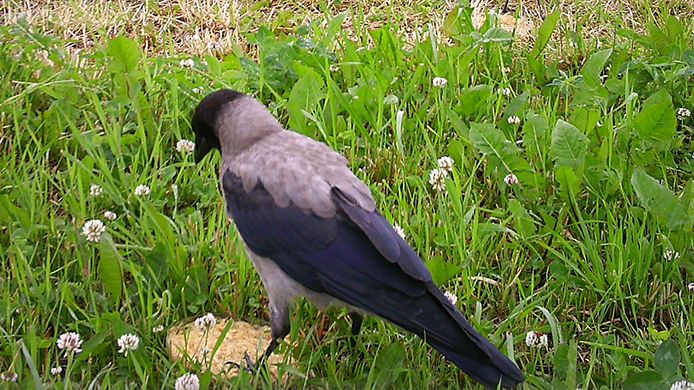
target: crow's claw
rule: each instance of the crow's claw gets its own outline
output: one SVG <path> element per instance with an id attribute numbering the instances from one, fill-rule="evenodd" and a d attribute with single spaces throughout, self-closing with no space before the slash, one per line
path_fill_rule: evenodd
<path id="1" fill-rule="evenodd" d="M 256 370 L 256 364 L 252 361 L 250 356 L 247 351 L 244 354 L 244 361 L 246 366 L 245 370 L 252 373 Z M 262 365 L 262 360 L 261 363 L 259 366 Z"/>
<path id="2" fill-rule="evenodd" d="M 235 368 L 239 370 L 243 370 L 250 373 L 254 373 L 256 368 L 256 364 L 252 360 L 249 354 L 245 351 L 243 359 L 243 364 L 232 361 L 225 362 L 225 365 L 229 365 L 231 368 Z"/>

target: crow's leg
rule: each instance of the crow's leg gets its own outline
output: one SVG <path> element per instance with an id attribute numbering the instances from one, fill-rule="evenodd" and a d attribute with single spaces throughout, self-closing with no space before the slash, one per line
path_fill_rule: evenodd
<path id="1" fill-rule="evenodd" d="M 352 322 L 351 332 L 353 336 L 358 336 L 360 332 L 363 322 L 363 316 L 360 314 L 355 312 L 351 312 L 350 311 L 349 316 Z"/>
<path id="2" fill-rule="evenodd" d="M 290 333 L 290 321 L 288 307 L 286 306 L 279 307 L 271 304 L 270 314 L 271 330 L 271 339 L 270 343 L 257 364 L 262 366 L 265 362 L 279 345 L 279 343 Z"/>
<path id="3" fill-rule="evenodd" d="M 356 350 L 357 344 L 357 338 L 360 332 L 363 322 L 363 317 L 361 314 L 354 312 L 349 312 L 349 316 L 352 322 L 351 331 L 352 335 L 350 343 L 352 351 Z"/>
<path id="4" fill-rule="evenodd" d="M 271 339 L 270 343 L 263 354 L 255 364 L 247 352 L 244 355 L 245 371 L 253 372 L 258 368 L 263 366 L 267 360 L 278 346 L 281 341 L 290 333 L 290 321 L 287 306 L 279 308 L 271 304 L 270 311 L 271 333 Z M 227 364 L 240 369 L 241 369 L 241 364 L 231 361 L 225 363 Z"/>
<path id="5" fill-rule="evenodd" d="M 502 12 L 500 13 L 504 14 L 508 13 L 508 6 L 509 0 L 506 0 L 502 8 Z"/>

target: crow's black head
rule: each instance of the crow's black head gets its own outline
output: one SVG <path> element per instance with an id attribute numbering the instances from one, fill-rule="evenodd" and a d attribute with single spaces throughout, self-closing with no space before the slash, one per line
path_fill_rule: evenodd
<path id="1" fill-rule="evenodd" d="M 201 161 L 213 148 L 220 150 L 221 147 L 217 133 L 216 124 L 217 116 L 225 105 L 237 99 L 246 95 L 237 91 L 226 89 L 222 89 L 207 96 L 199 103 L 193 115 L 191 125 L 196 136 L 195 143 L 195 159 L 196 163 Z"/>

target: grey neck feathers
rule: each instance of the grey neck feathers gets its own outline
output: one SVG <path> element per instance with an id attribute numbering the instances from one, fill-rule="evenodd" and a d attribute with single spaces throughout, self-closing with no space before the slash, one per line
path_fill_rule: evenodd
<path id="1" fill-rule="evenodd" d="M 232 158 L 238 155 L 265 137 L 273 133 L 278 132 L 283 130 L 282 126 L 263 104 L 251 97 L 246 96 L 230 103 L 225 107 L 217 119 L 216 126 L 217 135 L 222 149 L 222 155 L 228 158 Z"/>

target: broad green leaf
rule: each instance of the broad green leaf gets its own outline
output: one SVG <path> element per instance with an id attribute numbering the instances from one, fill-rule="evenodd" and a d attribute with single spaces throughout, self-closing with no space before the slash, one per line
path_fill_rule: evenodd
<path id="1" fill-rule="evenodd" d="M 601 85 L 600 75 L 607 61 L 614 50 L 610 49 L 606 49 L 596 52 L 590 56 L 582 68 L 581 73 L 583 75 L 583 79 L 587 86 L 592 87 L 596 87 Z"/>
<path id="2" fill-rule="evenodd" d="M 522 119 L 525 115 L 525 110 L 527 102 L 529 96 L 529 92 L 526 91 L 512 99 L 507 106 L 502 117 L 499 127 L 512 134 L 515 126 L 508 123 L 508 118 L 511 116 L 516 116 Z"/>
<path id="3" fill-rule="evenodd" d="M 459 140 L 455 139 L 450 141 L 447 150 L 449 156 L 453 159 L 455 164 L 460 167 L 463 163 L 463 159 L 464 147 L 463 143 Z"/>
<path id="4" fill-rule="evenodd" d="M 515 115 L 523 118 L 525 110 L 529 96 L 529 92 L 527 91 L 513 98 L 509 103 L 505 111 L 505 116 L 507 117 L 511 115 Z"/>
<path id="5" fill-rule="evenodd" d="M 542 59 L 536 58 L 531 55 L 527 56 L 528 64 L 536 80 L 539 85 L 545 85 L 547 78 L 546 73 L 547 67 Z"/>
<path id="6" fill-rule="evenodd" d="M 487 111 L 486 106 L 493 90 L 492 86 L 484 84 L 482 84 L 462 90 L 459 98 L 460 102 L 458 106 L 459 111 L 463 116 L 474 117 Z"/>
<path id="7" fill-rule="evenodd" d="M 460 12 L 460 6 L 455 6 L 446 16 L 442 28 L 444 33 L 449 36 L 459 35 L 461 31 L 460 31 L 458 19 Z"/>
<path id="8" fill-rule="evenodd" d="M 555 126 L 552 135 L 551 153 L 555 160 L 557 166 L 564 166 L 576 169 L 583 166 L 587 150 L 588 138 L 577 128 L 571 124 L 560 119 Z"/>
<path id="9" fill-rule="evenodd" d="M 665 88 L 662 88 L 648 97 L 641 105 L 642 109 L 646 108 L 650 106 L 662 104 L 667 103 L 672 106 L 672 98 Z"/>
<path id="10" fill-rule="evenodd" d="M 657 371 L 647 370 L 633 375 L 626 380 L 623 384 L 623 390 L 647 390 L 666 389 L 669 387 L 665 387 L 664 379 Z"/>
<path id="11" fill-rule="evenodd" d="M 434 282 L 438 285 L 445 283 L 453 277 L 460 273 L 461 269 L 459 266 L 449 262 L 447 262 L 439 258 L 433 258 L 425 263 L 432 275 Z"/>
<path id="12" fill-rule="evenodd" d="M 669 378 L 677 373 L 681 358 L 680 352 L 676 342 L 672 340 L 667 340 L 660 345 L 655 355 L 654 362 L 656 370 L 665 378 Z"/>
<path id="13" fill-rule="evenodd" d="M 535 42 L 535 44 L 531 52 L 531 56 L 538 57 L 544 49 L 549 41 L 559 19 L 562 11 L 558 8 L 548 15 L 538 30 L 537 36 Z"/>
<path id="14" fill-rule="evenodd" d="M 631 183 L 638 198 L 642 206 L 654 215 L 659 223 L 662 227 L 670 230 L 691 229 L 691 219 L 683 205 L 678 200 L 676 196 L 672 192 L 646 173 L 641 169 L 636 169 L 632 175 L 631 179 Z"/>
<path id="15" fill-rule="evenodd" d="M 649 335 L 653 340 L 660 341 L 667 341 L 671 336 L 671 332 L 667 329 L 663 330 L 659 330 L 654 327 L 650 326 L 649 325 L 648 330 Z"/>
<path id="16" fill-rule="evenodd" d="M 30 227 L 33 223 L 28 212 L 21 208 L 14 205 L 6 195 L 0 195 L 0 221 L 4 225 L 10 226 L 9 225 L 16 220 L 18 222 L 24 227 L 26 228 Z"/>
<path id="17" fill-rule="evenodd" d="M 146 203 L 145 206 L 148 214 L 153 225 L 153 229 L 157 232 L 159 240 L 164 240 L 170 244 L 172 244 L 177 241 L 177 236 L 174 232 L 174 228 L 175 224 L 172 220 L 160 212 L 150 203 Z"/>
<path id="18" fill-rule="evenodd" d="M 102 239 L 99 246 L 100 250 L 100 259 L 98 268 L 99 276 L 104 289 L 112 303 L 117 303 L 121 297 L 122 291 L 123 275 L 122 271 L 121 256 L 109 235 L 105 235 Z"/>
<path id="19" fill-rule="evenodd" d="M 402 365 L 405 354 L 403 343 L 395 342 L 383 347 L 380 351 L 374 363 L 375 372 L 377 373 L 377 387 L 388 388 L 390 384 L 394 383 L 397 379 L 399 375 L 399 369 Z"/>
<path id="20" fill-rule="evenodd" d="M 107 338 L 112 336 L 110 329 L 106 330 L 98 330 L 97 328 L 97 333 L 89 339 L 85 341 L 82 347 L 82 353 L 77 355 L 76 363 L 80 364 L 91 356 L 95 356 L 105 349 L 109 348 L 109 343 L 105 341 Z"/>
<path id="21" fill-rule="evenodd" d="M 574 90 L 574 99 L 573 104 L 578 107 L 587 106 L 595 106 L 604 107 L 607 101 L 609 95 L 607 90 L 602 84 L 600 76 L 607 61 L 612 53 L 612 49 L 606 49 L 597 52 L 590 56 L 583 67 L 581 73 L 583 77 L 577 84 Z"/>
<path id="22" fill-rule="evenodd" d="M 662 103 L 649 105 L 642 109 L 634 119 L 633 125 L 639 136 L 649 144 L 653 146 L 658 150 L 666 150 L 669 146 L 674 137 L 677 126 L 677 120 L 675 112 L 670 102 L 664 102 Z"/>
<path id="23" fill-rule="evenodd" d="M 581 187 L 582 177 L 576 173 L 583 171 L 579 169 L 578 171 L 571 167 L 567 166 L 557 166 L 554 173 L 556 179 L 560 184 L 561 191 L 560 193 L 564 198 L 565 201 L 576 197 Z"/>
<path id="24" fill-rule="evenodd" d="M 512 142 L 507 139 L 502 132 L 490 124 L 471 123 L 470 140 L 474 147 L 484 154 L 493 158 L 509 172 L 514 172 L 513 167 L 513 157 L 519 153 L 518 147 Z"/>
<path id="25" fill-rule="evenodd" d="M 322 78 L 317 72 L 306 66 L 296 63 L 295 68 L 300 77 L 292 89 L 287 104 L 287 109 L 289 113 L 289 125 L 291 129 L 310 136 L 315 134 L 315 130 L 309 128 L 309 122 L 304 111 L 310 112 L 315 109 L 323 95 L 322 89 L 324 84 Z"/>
<path id="26" fill-rule="evenodd" d="M 509 199 L 509 210 L 513 216 L 515 224 L 515 230 L 524 238 L 528 238 L 536 233 L 536 228 L 533 220 L 529 213 L 517 199 Z"/>
<path id="27" fill-rule="evenodd" d="M 211 78 L 216 79 L 222 77 L 222 65 L 220 61 L 216 57 L 212 55 L 205 56 L 205 60 L 207 63 L 207 68 Z"/>
<path id="28" fill-rule="evenodd" d="M 571 390 L 576 389 L 576 373 L 577 351 L 577 346 L 575 341 L 571 339 L 570 344 L 563 344 L 557 345 L 554 360 L 554 369 L 553 388 L 555 388 Z"/>
<path id="29" fill-rule="evenodd" d="M 324 33 L 324 38 L 322 39 L 325 45 L 328 46 L 334 43 L 335 38 L 340 32 L 342 28 L 344 22 L 348 15 L 348 12 L 343 12 L 331 18 L 330 18 L 327 29 Z"/>
<path id="30" fill-rule="evenodd" d="M 571 123 L 579 129 L 582 133 L 587 134 L 591 131 L 596 128 L 596 124 L 602 118 L 601 109 L 593 107 L 587 107 L 574 107 L 573 113 L 571 116 Z M 601 131 L 601 129 L 596 129 L 597 132 Z M 603 126 L 606 128 L 608 126 Z"/>
<path id="31" fill-rule="evenodd" d="M 523 142 L 530 158 L 544 160 L 546 146 L 546 134 L 549 127 L 547 119 L 543 116 L 532 113 L 528 113 L 525 120 L 522 131 L 523 133 Z"/>
<path id="32" fill-rule="evenodd" d="M 169 262 L 171 261 L 172 253 L 171 248 L 167 245 L 165 240 L 160 240 L 151 251 L 146 254 L 144 259 L 146 264 L 150 267 L 153 282 L 158 283 L 160 279 L 167 277 L 169 270 Z"/>
<path id="33" fill-rule="evenodd" d="M 499 183 L 509 173 L 515 174 L 518 178 L 522 186 L 535 186 L 536 179 L 530 166 L 520 155 L 520 150 L 513 142 L 509 141 L 501 131 L 491 124 L 486 124 L 472 123 L 470 131 L 470 141 L 474 147 L 484 154 L 490 161 L 490 165 L 492 169 L 497 170 Z"/>
<path id="34" fill-rule="evenodd" d="M 469 129 L 468 127 L 455 111 L 450 108 L 448 108 L 447 112 L 449 121 L 451 125 L 456 131 L 459 135 L 465 138 L 469 138 Z"/>
<path id="35" fill-rule="evenodd" d="M 486 43 L 489 42 L 509 42 L 513 40 L 512 33 L 502 28 L 493 28 L 486 31 L 481 37 L 480 42 Z"/>
<path id="36" fill-rule="evenodd" d="M 124 36 L 118 36 L 108 42 L 107 52 L 112 61 L 110 70 L 114 73 L 129 73 L 136 68 L 141 56 L 140 46 L 134 41 Z"/>

